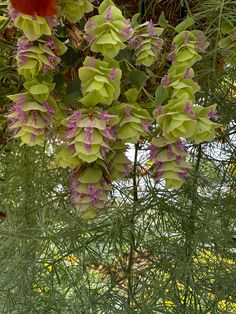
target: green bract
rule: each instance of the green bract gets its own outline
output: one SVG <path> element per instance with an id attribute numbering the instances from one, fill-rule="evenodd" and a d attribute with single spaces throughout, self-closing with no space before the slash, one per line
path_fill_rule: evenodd
<path id="1" fill-rule="evenodd" d="M 73 154 L 68 147 L 60 147 L 56 154 L 55 161 L 57 165 L 63 168 L 67 168 L 74 169 L 79 167 L 82 165 L 81 160 L 80 161 L 77 157 L 73 156 Z"/>
<path id="2" fill-rule="evenodd" d="M 89 19 L 85 26 L 86 38 L 91 45 L 90 49 L 94 52 L 100 52 L 104 56 L 112 58 L 118 54 L 120 50 L 125 48 L 127 46 L 123 43 L 126 41 L 132 36 L 133 30 L 130 25 L 129 21 L 124 18 L 121 12 L 114 4 L 111 0 L 104 0 L 100 6 L 98 10 L 99 14 Z"/>
<path id="3" fill-rule="evenodd" d="M 130 41 L 131 48 L 135 48 L 136 61 L 136 65 L 144 65 L 148 67 L 157 61 L 158 57 L 163 45 L 163 40 L 159 37 L 162 33 L 164 29 L 162 28 L 154 27 L 152 21 L 150 21 L 137 26 L 134 30 L 134 34 Z"/>
<path id="4" fill-rule="evenodd" d="M 123 141 L 118 141 L 111 145 L 111 152 L 107 155 L 106 160 L 108 165 L 109 177 L 110 180 L 121 180 L 126 179 L 132 169 L 132 164 L 130 160 L 126 157 L 125 152 L 125 148 L 122 142 Z"/>
<path id="5" fill-rule="evenodd" d="M 97 165 L 92 165 L 90 166 L 82 167 L 75 171 L 73 175 L 72 188 L 71 186 L 72 194 L 72 199 L 75 206 L 79 215 L 80 215 L 84 218 L 91 218 L 95 216 L 98 209 L 103 209 L 106 203 L 107 203 L 108 195 L 110 188 L 105 175 L 104 174 L 104 168 L 100 167 Z"/>
<path id="6" fill-rule="evenodd" d="M 136 104 L 120 103 L 122 104 L 117 104 L 110 108 L 109 112 L 119 116 L 120 120 L 119 125 L 117 132 L 117 137 L 124 142 L 135 143 L 139 140 L 141 136 L 147 136 L 148 131 L 148 127 L 152 119 L 151 118 L 147 110 L 143 109 L 140 105 Z"/>
<path id="7" fill-rule="evenodd" d="M 50 70 L 54 70 L 56 66 L 60 61 L 60 59 L 52 50 L 41 43 L 38 43 L 38 45 L 29 46 L 22 49 L 17 52 L 16 58 L 18 69 L 18 74 L 23 75 L 26 80 L 34 79 L 41 71 L 45 73 Z M 23 44 L 21 39 L 20 45 L 24 45 Z"/>
<path id="8" fill-rule="evenodd" d="M 202 32 L 200 31 L 186 31 L 186 30 L 176 35 L 173 40 L 173 44 L 172 48 L 173 48 L 170 56 L 173 60 L 173 65 L 180 65 L 180 63 L 182 67 L 191 67 L 193 64 L 202 59 L 202 58 L 198 52 L 205 52 L 205 50 L 208 46 L 210 44 L 206 42 L 206 38 Z"/>
<path id="9" fill-rule="evenodd" d="M 48 36 L 52 34 L 52 33 L 47 21 L 44 17 L 38 16 L 37 15 L 33 17 L 29 15 L 25 14 L 20 14 L 16 19 L 13 24 L 18 28 L 22 30 L 24 34 L 30 41 L 34 41 L 40 38 L 41 36 L 46 35 Z"/>
<path id="10" fill-rule="evenodd" d="M 192 136 L 195 130 L 196 126 L 196 117 L 191 104 L 187 102 L 182 101 L 174 105 L 169 105 L 163 106 L 164 112 L 157 116 L 156 120 L 160 127 L 166 139 L 171 141 L 178 138 L 183 137 L 188 138 Z"/>
<path id="11" fill-rule="evenodd" d="M 215 136 L 215 129 L 219 127 L 221 125 L 219 124 L 214 122 L 209 119 L 211 116 L 215 119 L 216 113 L 217 115 L 216 109 L 216 105 L 212 105 L 205 108 L 200 106 L 193 108 L 196 113 L 198 118 L 197 122 L 196 129 L 193 135 L 190 139 L 191 140 L 198 144 L 202 142 L 207 141 L 207 142 L 212 141 Z"/>
<path id="12" fill-rule="evenodd" d="M 62 12 L 66 19 L 72 23 L 76 23 L 82 19 L 85 13 L 88 13 L 92 11 L 93 10 L 93 6 L 89 0 L 60 0 L 59 3 L 60 9 L 61 7 Z"/>
<path id="13" fill-rule="evenodd" d="M 81 81 L 81 86 L 83 97 L 79 101 L 86 106 L 94 106 L 100 103 L 102 104 L 109 105 L 120 96 L 120 81 L 122 73 L 119 67 L 118 63 L 113 60 L 109 59 L 104 59 L 103 61 L 89 57 L 86 57 L 82 68 L 79 69 L 79 77 Z"/>

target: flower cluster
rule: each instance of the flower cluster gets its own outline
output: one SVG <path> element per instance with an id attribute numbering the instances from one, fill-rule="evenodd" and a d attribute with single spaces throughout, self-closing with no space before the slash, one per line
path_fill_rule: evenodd
<path id="1" fill-rule="evenodd" d="M 164 29 L 159 27 L 155 27 L 151 19 L 150 21 L 144 23 L 134 28 L 134 33 L 132 37 L 129 41 L 130 47 L 133 48 L 136 56 L 136 65 L 144 65 L 149 67 L 156 62 L 161 51 L 164 42 L 160 37 Z"/>
<path id="2" fill-rule="evenodd" d="M 117 62 L 111 59 L 98 60 L 93 57 L 86 57 L 83 66 L 79 70 L 79 77 L 81 81 L 81 88 L 83 96 L 80 100 L 81 103 L 86 106 L 94 106 L 100 103 L 105 105 L 109 105 L 115 100 L 117 100 L 120 94 L 120 81 L 122 73 Z"/>
<path id="3" fill-rule="evenodd" d="M 149 126 L 151 122 L 151 119 L 148 111 L 142 108 L 136 103 L 131 104 L 129 103 L 119 103 L 111 107 L 109 111 L 114 113 L 119 116 L 120 120 L 119 125 L 117 132 L 117 138 L 123 141 L 123 142 L 136 143 L 138 142 L 141 136 L 147 136 Z"/>
<path id="4" fill-rule="evenodd" d="M 60 58 L 58 57 L 66 51 L 66 47 L 60 42 L 55 38 L 51 36 L 47 42 L 40 40 L 36 42 L 29 41 L 25 36 L 19 38 L 17 46 L 18 48 L 16 58 L 18 69 L 18 74 L 23 75 L 26 80 L 32 79 L 39 75 L 41 72 L 46 73 L 51 70 L 55 70 L 56 66 L 60 63 Z"/>
<path id="5" fill-rule="evenodd" d="M 66 19 L 72 23 L 76 23 L 81 20 L 84 16 L 85 13 L 88 13 L 92 11 L 93 10 L 93 6 L 89 0 L 60 0 L 59 2 L 59 6 L 63 15 L 64 15 Z"/>
<path id="6" fill-rule="evenodd" d="M 130 39 L 133 33 L 133 30 L 129 21 L 124 18 L 121 11 L 117 8 L 111 0 L 104 0 L 99 7 L 98 11 L 99 15 L 94 16 L 88 20 L 85 26 L 86 38 L 90 45 L 91 51 L 96 52 L 100 52 L 103 56 L 112 58 L 116 56 L 120 50 L 126 48 L 125 42 Z"/>
<path id="7" fill-rule="evenodd" d="M 130 160 L 126 157 L 125 152 L 126 148 L 122 141 L 117 141 L 111 146 L 112 150 L 109 153 L 106 158 L 107 164 L 107 168 L 109 173 L 109 177 L 111 181 L 117 180 L 121 180 L 127 178 L 132 169 L 132 164 Z"/>
<path id="8" fill-rule="evenodd" d="M 126 91 L 123 98 L 119 99 L 123 66 L 113 59 L 128 45 L 134 52 L 136 66 L 152 66 L 159 58 L 164 42 L 161 36 L 164 29 L 155 25 L 152 20 L 138 25 L 133 18 L 133 27 L 111 0 L 103 0 L 98 9 L 98 14 L 88 19 L 84 26 L 85 37 L 89 44 L 90 50 L 97 55 L 87 55 L 79 67 L 77 80 L 81 82 L 78 100 L 73 103 L 73 110 L 62 105 L 53 81 L 53 77 L 61 61 L 60 57 L 68 48 L 54 36 L 54 28 L 60 23 L 55 14 L 56 12 L 71 23 L 76 23 L 82 19 L 85 14 L 93 10 L 92 0 L 50 0 L 48 6 L 42 8 L 39 1 L 31 2 L 30 16 L 21 4 L 13 0 L 17 8 L 23 8 L 20 12 L 11 7 L 9 13 L 14 24 L 24 35 L 18 39 L 16 59 L 18 73 L 24 77 L 24 91 L 16 95 L 8 96 L 13 102 L 12 111 L 7 115 L 11 123 L 9 127 L 13 132 L 13 137 L 20 138 L 22 143 L 32 146 L 42 144 L 52 128 L 56 124 L 58 148 L 56 156 L 56 163 L 63 168 L 69 168 L 72 173 L 71 196 L 77 213 L 86 219 L 92 217 L 107 204 L 109 199 L 110 183 L 114 180 L 122 180 L 128 176 L 133 166 L 125 154 L 126 143 L 136 143 L 147 138 L 150 142 L 150 159 L 152 163 L 152 173 L 155 179 L 165 178 L 166 187 L 179 188 L 186 179 L 189 166 L 186 162 L 187 152 L 185 145 L 186 139 L 198 143 L 212 140 L 215 135 L 215 128 L 219 125 L 212 120 L 217 118 L 216 105 L 202 107 L 196 104 L 195 95 L 201 88 L 194 80 L 193 65 L 202 58 L 200 54 L 209 46 L 202 32 L 183 30 L 174 37 L 168 60 L 172 63 L 160 86 L 169 99 L 164 103 L 160 101 L 154 111 L 153 101 L 149 104 L 143 103 L 143 81 L 147 81 L 146 75 L 134 70 L 137 74 L 132 84 L 140 89 L 131 88 Z M 219 44 L 223 47 L 231 48 L 235 43 L 234 32 Z M 154 127 L 155 137 L 150 133 Z M 66 87 L 65 83 L 62 87 L 62 94 Z M 144 90 L 146 95 L 153 97 Z M 149 114 L 153 110 L 153 117 Z"/>
<path id="9" fill-rule="evenodd" d="M 81 216 L 86 219 L 94 217 L 96 215 L 96 211 L 104 207 L 104 205 L 107 201 L 108 195 L 110 188 L 106 174 L 103 167 L 96 165 L 86 165 L 85 167 L 81 167 L 75 170 L 72 175 L 71 196 L 76 208 Z"/>
<path id="10" fill-rule="evenodd" d="M 22 144 L 26 144 L 30 146 L 37 145 L 41 145 L 44 141 L 51 124 L 52 117 L 55 111 L 54 103 L 49 93 L 54 89 L 54 83 L 41 82 L 41 83 L 36 80 L 35 81 L 27 82 L 24 85 L 27 91 L 26 93 L 19 94 L 7 96 L 14 102 L 11 111 L 7 116 L 11 121 L 9 129 L 13 131 L 13 137 L 22 139 Z"/>
<path id="11" fill-rule="evenodd" d="M 65 140 L 68 141 L 68 145 L 73 153 L 73 155 L 80 159 L 82 161 L 87 163 L 91 163 L 99 159 L 103 159 L 107 153 L 110 149 L 109 144 L 110 141 L 114 140 L 114 128 L 119 120 L 118 116 L 108 114 L 104 109 L 100 108 L 99 110 L 80 110 L 73 113 L 67 120 L 67 131 L 65 136 Z"/>
<path id="12" fill-rule="evenodd" d="M 184 144 L 180 141 L 176 142 L 172 142 L 166 141 L 165 137 L 161 136 L 157 138 L 153 138 L 149 148 L 150 150 L 150 160 L 153 161 L 153 175 L 156 180 L 160 180 L 161 178 L 165 178 L 165 184 L 167 188 L 172 187 L 176 188 L 180 188 L 183 183 L 186 179 L 187 175 L 187 172 L 190 167 L 186 161 L 187 154 L 187 150 Z"/>
<path id="13" fill-rule="evenodd" d="M 212 140 L 215 135 L 215 129 L 219 125 L 209 119 L 217 117 L 216 108 L 216 104 L 205 108 L 195 105 L 196 100 L 195 95 L 200 89 L 199 85 L 193 81 L 194 71 L 191 66 L 202 58 L 199 52 L 204 52 L 208 45 L 202 32 L 198 31 L 189 31 L 185 30 L 174 37 L 171 52 L 168 57 L 172 64 L 167 74 L 162 78 L 162 85 L 166 90 L 170 98 L 167 104 L 163 106 L 158 105 L 153 114 L 160 129 L 160 134 L 164 136 L 167 145 L 173 145 L 177 145 L 182 138 L 199 143 Z M 181 184 L 175 177 L 181 178 L 183 183 L 186 177 L 186 170 L 184 170 L 185 175 L 179 176 L 180 172 L 171 178 L 163 176 L 166 180 L 166 186 L 175 188 L 179 188 Z M 157 158 L 155 163 L 154 161 L 153 171 L 160 173 L 159 169 L 164 169 Z M 183 167 L 174 159 L 172 163 L 173 169 L 177 170 Z M 167 157 L 169 146 L 166 150 Z"/>
<path id="14" fill-rule="evenodd" d="M 24 77 L 25 83 L 23 84 L 25 91 L 19 94 L 7 96 L 13 101 L 11 112 L 7 116 L 11 122 L 9 129 L 13 131 L 13 137 L 21 139 L 22 144 L 26 144 L 30 146 L 37 145 L 42 145 L 52 126 L 54 117 L 58 110 L 57 102 L 53 99 L 53 93 L 55 86 L 48 74 L 56 69 L 56 67 L 60 62 L 60 56 L 67 50 L 66 46 L 53 35 L 53 28 L 57 23 L 55 16 L 38 16 L 36 11 L 37 7 L 36 3 L 32 4 L 32 9 L 36 14 L 33 16 L 16 11 L 13 7 L 10 7 L 9 14 L 15 26 L 25 34 L 18 39 L 16 56 L 16 60 L 18 73 Z M 26 9 L 22 6 L 23 13 Z"/>

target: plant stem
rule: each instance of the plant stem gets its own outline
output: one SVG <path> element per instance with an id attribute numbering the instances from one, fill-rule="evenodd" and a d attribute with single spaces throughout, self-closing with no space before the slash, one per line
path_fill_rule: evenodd
<path id="1" fill-rule="evenodd" d="M 128 295 L 127 300 L 128 308 L 131 309 L 132 307 L 132 300 L 134 299 L 133 280 L 133 273 L 134 255 L 136 247 L 135 238 L 135 216 L 136 208 L 138 200 L 138 192 L 137 171 L 137 166 L 138 158 L 139 144 L 135 144 L 134 160 L 133 171 L 133 203 L 130 221 L 129 220 L 130 226 L 130 246 L 128 259 L 127 274 L 127 285 Z"/>

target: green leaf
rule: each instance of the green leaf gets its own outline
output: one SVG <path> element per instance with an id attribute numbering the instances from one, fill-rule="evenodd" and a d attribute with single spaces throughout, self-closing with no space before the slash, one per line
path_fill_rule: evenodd
<path id="1" fill-rule="evenodd" d="M 132 20 L 131 24 L 133 28 L 137 27 L 139 24 L 139 22 L 141 14 L 139 13 L 135 13 L 137 14 L 133 15 L 132 19 L 131 22 Z"/>
<path id="2" fill-rule="evenodd" d="M 181 23 L 177 25 L 175 29 L 176 31 L 176 32 L 180 33 L 185 30 L 191 26 L 195 24 L 195 20 L 193 18 L 189 17 L 186 18 L 186 19 L 181 22 Z"/>
<path id="3" fill-rule="evenodd" d="M 169 94 L 168 90 L 161 85 L 156 89 L 155 93 L 155 97 L 159 105 L 162 105 L 167 98 L 168 100 Z"/>
<path id="4" fill-rule="evenodd" d="M 166 28 L 168 27 L 168 22 L 165 17 L 164 11 L 162 11 L 159 17 L 158 22 L 158 23 L 161 27 Z"/>
<path id="5" fill-rule="evenodd" d="M 129 78 L 131 83 L 138 89 L 140 89 L 145 86 L 146 82 L 148 78 L 148 77 L 144 72 L 137 70 L 131 70 L 133 71 L 129 72 Z"/>
<path id="6" fill-rule="evenodd" d="M 130 89 L 124 93 L 126 98 L 128 102 L 133 103 L 136 101 L 139 93 L 137 89 L 135 88 L 131 88 L 133 89 Z"/>
<path id="7" fill-rule="evenodd" d="M 100 181 L 102 177 L 102 170 L 100 168 L 90 167 L 86 169 L 85 169 L 79 177 L 80 178 L 78 178 L 80 182 L 89 184 L 96 183 Z"/>

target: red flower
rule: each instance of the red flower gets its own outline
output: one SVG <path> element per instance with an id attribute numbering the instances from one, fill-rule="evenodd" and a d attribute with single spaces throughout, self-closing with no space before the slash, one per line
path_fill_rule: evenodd
<path id="1" fill-rule="evenodd" d="M 56 13 L 56 0 L 10 0 L 12 4 L 12 5 L 16 10 L 29 15 L 33 16 L 36 14 L 39 16 L 43 16 L 43 17 L 55 15 Z"/>

